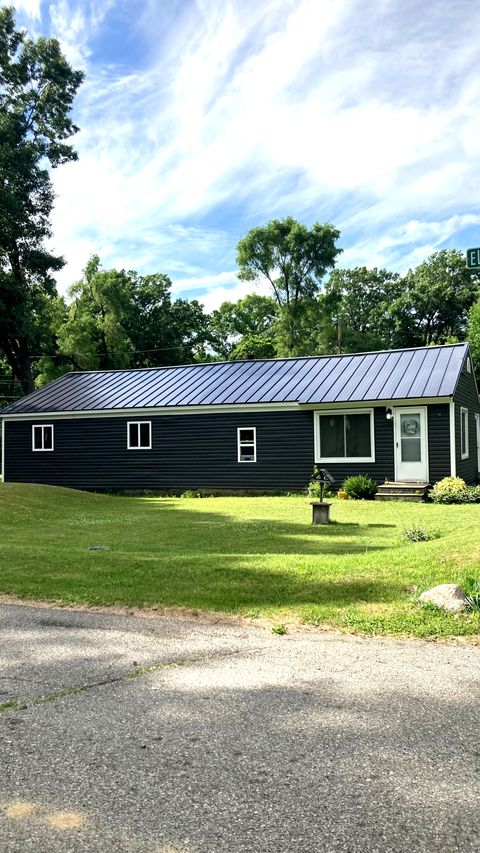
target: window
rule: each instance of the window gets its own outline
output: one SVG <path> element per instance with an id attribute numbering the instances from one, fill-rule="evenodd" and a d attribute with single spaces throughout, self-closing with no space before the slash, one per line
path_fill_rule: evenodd
<path id="1" fill-rule="evenodd" d="M 373 409 L 366 410 L 362 409 L 346 413 L 337 411 L 315 413 L 315 461 L 346 462 L 346 461 L 363 462 L 374 461 L 374 440 Z"/>
<path id="2" fill-rule="evenodd" d="M 151 436 L 151 421 L 147 421 L 143 422 L 127 422 L 127 449 L 134 450 L 151 449 L 152 445 Z"/>
<path id="3" fill-rule="evenodd" d="M 466 368 L 468 373 L 471 373 L 471 363 L 470 358 L 467 358 L 466 363 Z"/>
<path id="4" fill-rule="evenodd" d="M 256 428 L 238 428 L 237 432 L 238 454 L 238 462 L 256 462 Z"/>
<path id="5" fill-rule="evenodd" d="M 460 410 L 460 419 L 461 451 L 461 458 L 465 459 L 469 457 L 469 445 L 468 422 L 468 410 L 462 407 Z"/>
<path id="6" fill-rule="evenodd" d="M 32 451 L 54 451 L 54 429 L 53 425 L 34 425 L 32 428 Z"/>

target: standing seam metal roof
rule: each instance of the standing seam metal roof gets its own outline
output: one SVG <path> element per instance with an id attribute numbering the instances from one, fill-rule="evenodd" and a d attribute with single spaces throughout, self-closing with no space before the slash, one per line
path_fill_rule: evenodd
<path id="1" fill-rule="evenodd" d="M 181 366 L 116 371 L 72 372 L 65 375 L 4 409 L 2 414 L 74 412 L 190 406 L 281 403 L 314 404 L 448 397 L 453 395 L 468 349 L 467 343 L 443 346 L 352 354 L 267 360 L 220 362 Z"/>

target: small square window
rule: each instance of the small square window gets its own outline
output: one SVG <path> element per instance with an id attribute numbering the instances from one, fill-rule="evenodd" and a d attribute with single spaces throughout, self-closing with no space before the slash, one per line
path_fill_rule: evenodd
<path id="1" fill-rule="evenodd" d="M 151 436 L 151 421 L 146 422 L 128 422 L 127 427 L 127 449 L 132 450 L 136 450 L 151 449 L 152 445 Z"/>
<path id="2" fill-rule="evenodd" d="M 32 451 L 54 451 L 54 429 L 53 425 L 49 425 L 42 424 L 32 426 Z"/>
<path id="3" fill-rule="evenodd" d="M 238 462 L 252 463 L 256 463 L 256 428 L 238 428 L 237 433 L 237 440 Z"/>

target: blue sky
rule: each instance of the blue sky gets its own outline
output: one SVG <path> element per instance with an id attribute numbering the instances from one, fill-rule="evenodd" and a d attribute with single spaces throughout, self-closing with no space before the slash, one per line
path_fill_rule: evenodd
<path id="1" fill-rule="evenodd" d="M 176 294 L 200 299 L 209 311 L 225 299 L 237 299 L 253 288 L 235 277 L 235 246 L 250 227 L 288 214 L 306 223 L 330 221 L 342 230 L 340 266 L 383 266 L 401 272 L 440 248 L 480 246 L 480 89 L 479 60 L 480 4 L 464 0 L 274 0 L 90 0 L 16 0 L 17 20 L 35 34 L 56 34 L 73 64 L 86 70 L 87 77 L 76 102 L 75 117 L 82 130 L 75 139 L 80 161 L 55 170 L 54 249 L 69 261 L 58 279 L 62 291 L 77 278 L 90 254 L 97 251 L 105 265 L 169 274 Z"/>

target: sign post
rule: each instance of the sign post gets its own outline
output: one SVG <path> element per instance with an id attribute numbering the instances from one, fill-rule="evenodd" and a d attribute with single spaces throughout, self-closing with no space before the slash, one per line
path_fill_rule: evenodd
<path id="1" fill-rule="evenodd" d="M 467 269 L 480 269 L 480 248 L 472 248 L 467 250 L 466 254 L 467 260 Z"/>

